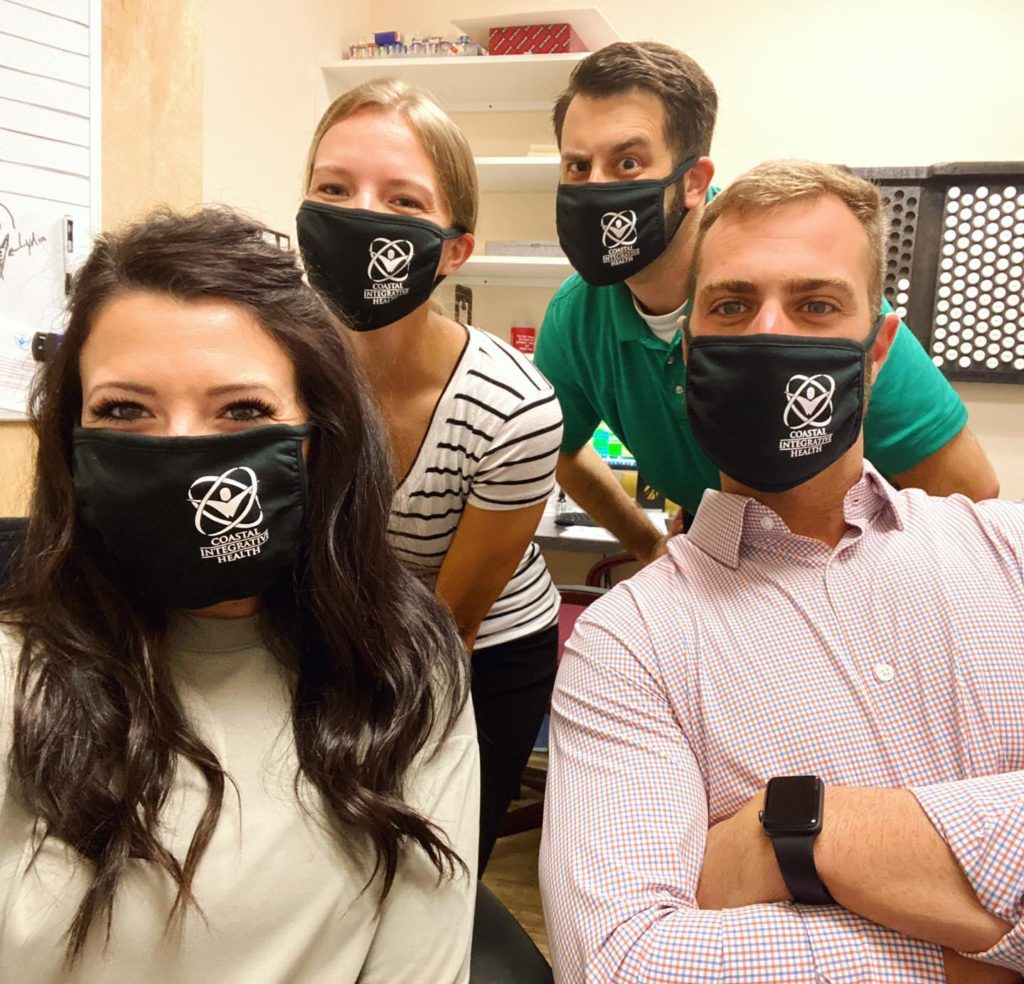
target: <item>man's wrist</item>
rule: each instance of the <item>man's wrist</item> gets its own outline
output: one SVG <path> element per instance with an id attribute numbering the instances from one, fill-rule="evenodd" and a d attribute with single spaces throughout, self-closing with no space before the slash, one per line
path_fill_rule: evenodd
<path id="1" fill-rule="evenodd" d="M 771 845 L 780 874 L 793 898 L 798 902 L 810 905 L 834 904 L 833 899 L 816 865 L 815 846 L 826 824 L 825 794 L 826 786 L 818 776 L 805 774 L 774 777 L 766 784 L 762 809 L 759 814 L 765 839 Z"/>

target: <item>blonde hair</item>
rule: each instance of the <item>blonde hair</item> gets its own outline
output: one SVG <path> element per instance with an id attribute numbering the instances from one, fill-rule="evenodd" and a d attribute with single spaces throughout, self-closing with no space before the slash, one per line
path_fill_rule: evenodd
<path id="1" fill-rule="evenodd" d="M 316 152 L 322 138 L 331 127 L 365 108 L 371 107 L 400 114 L 409 124 L 433 165 L 441 192 L 452 218 L 452 225 L 468 233 L 475 230 L 478 208 L 478 185 L 472 151 L 464 134 L 442 110 L 427 91 L 402 80 L 391 78 L 378 78 L 369 80 L 338 97 L 328 108 L 317 125 L 307 157 L 305 176 L 305 192 L 309 191 Z M 372 148 L 366 148 L 366 153 L 372 153 Z"/>
<path id="2" fill-rule="evenodd" d="M 868 298 L 875 311 L 881 310 L 883 282 L 886 270 L 885 244 L 889 226 L 888 215 L 878 187 L 838 166 L 801 160 L 773 160 L 760 164 L 740 177 L 714 198 L 705 208 L 699 226 L 690 278 L 689 296 L 693 296 L 696 285 L 700 252 L 708 230 L 725 214 L 748 214 L 754 211 L 775 209 L 801 199 L 832 195 L 840 199 L 861 223 L 867 238 L 869 264 L 868 273 Z"/>

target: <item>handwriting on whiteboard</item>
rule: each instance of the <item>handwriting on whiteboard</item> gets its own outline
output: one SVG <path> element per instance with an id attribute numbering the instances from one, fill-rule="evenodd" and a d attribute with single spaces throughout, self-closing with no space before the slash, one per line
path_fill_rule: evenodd
<path id="1" fill-rule="evenodd" d="M 4 274 L 7 262 L 23 253 L 27 256 L 32 256 L 33 249 L 47 242 L 47 237 L 33 230 L 19 231 L 13 212 L 4 203 L 0 201 L 0 281 L 4 281 Z"/>

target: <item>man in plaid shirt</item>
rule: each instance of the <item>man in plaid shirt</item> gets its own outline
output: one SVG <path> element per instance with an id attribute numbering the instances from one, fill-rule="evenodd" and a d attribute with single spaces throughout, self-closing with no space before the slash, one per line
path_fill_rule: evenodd
<path id="1" fill-rule="evenodd" d="M 706 491 L 689 535 L 672 538 L 667 555 L 587 609 L 566 649 L 552 704 L 551 758 L 540 875 L 557 979 L 568 982 L 1015 981 L 1024 969 L 1024 504 L 894 490 L 863 457 L 862 412 L 897 329 L 896 315 L 879 318 L 887 224 L 878 189 L 835 168 L 798 161 L 763 164 L 721 192 L 702 217 L 690 293 L 694 303 L 685 338 L 688 413 L 701 448 L 721 469 L 722 491 Z"/>

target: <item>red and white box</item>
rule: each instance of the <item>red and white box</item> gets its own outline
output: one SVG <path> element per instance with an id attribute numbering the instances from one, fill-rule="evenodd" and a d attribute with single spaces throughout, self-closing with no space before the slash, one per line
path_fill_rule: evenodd
<path id="1" fill-rule="evenodd" d="M 535 349 L 537 330 L 535 326 L 519 325 L 512 325 L 510 331 L 510 340 L 513 348 L 532 359 Z"/>
<path id="2" fill-rule="evenodd" d="M 586 50 L 580 39 L 567 23 L 528 25 L 490 28 L 488 51 L 490 55 L 551 54 Z"/>

